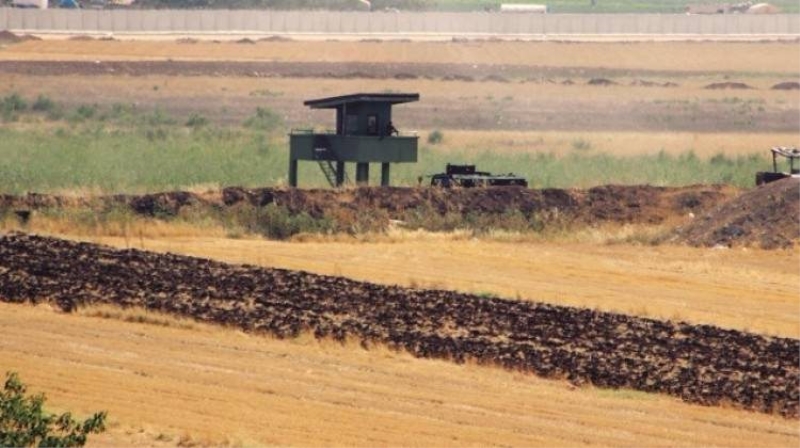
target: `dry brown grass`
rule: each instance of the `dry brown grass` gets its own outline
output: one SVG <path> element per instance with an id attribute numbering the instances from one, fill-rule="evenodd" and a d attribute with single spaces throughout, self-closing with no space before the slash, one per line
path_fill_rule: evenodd
<path id="1" fill-rule="evenodd" d="M 15 216 L 8 216 L 4 219 L 0 219 L 0 232 L 18 231 L 51 235 L 61 235 L 65 234 L 80 235 L 91 237 L 101 235 L 122 238 L 128 244 L 142 244 L 142 238 L 216 237 L 223 238 L 229 232 L 220 225 L 212 224 L 206 225 L 184 221 L 166 221 L 132 215 L 126 219 L 108 219 L 102 220 L 82 219 L 72 215 L 59 216 L 55 215 L 51 216 L 40 214 L 24 225 Z M 84 210 L 89 215 L 91 210 Z"/>
<path id="2" fill-rule="evenodd" d="M 445 43 L 425 42 L 318 42 L 301 41 L 279 42 L 260 42 L 255 45 L 243 45 L 229 42 L 223 43 L 198 42 L 190 45 L 176 42 L 40 40 L 24 42 L 6 47 L 0 54 L 0 60 L 78 60 L 89 58 L 96 60 L 211 60 L 345 62 L 354 61 L 375 62 L 461 63 L 480 64 L 515 64 L 537 66 L 580 67 L 613 66 L 620 69 L 679 70 L 689 72 L 718 71 L 749 71 L 785 73 L 796 77 L 800 59 L 796 43 L 647 42 L 630 44 L 603 43 L 501 42 L 449 42 Z"/>
<path id="3" fill-rule="evenodd" d="M 257 239 L 171 238 L 126 241 L 122 238 L 94 237 L 94 241 L 121 247 L 141 245 L 149 250 L 187 254 L 232 262 L 301 270 L 382 283 L 431 288 L 441 288 L 621 312 L 655 318 L 705 323 L 771 335 L 800 337 L 800 322 L 798 318 L 798 266 L 800 251 L 720 250 L 670 246 L 606 245 L 597 242 L 628 238 L 641 230 L 622 228 L 611 234 L 596 230 L 557 242 L 537 241 L 509 234 L 494 236 L 494 240 L 474 240 L 465 235 L 413 233 L 370 242 L 344 241 L 275 242 Z"/>
<path id="4" fill-rule="evenodd" d="M 590 150 L 582 150 L 581 154 L 592 154 L 599 153 L 617 156 L 651 155 L 663 150 L 666 154 L 676 155 L 692 151 L 700 158 L 709 158 L 721 153 L 728 157 L 753 154 L 762 155 L 767 154 L 767 149 L 782 141 L 781 146 L 800 146 L 800 135 L 788 133 L 739 133 L 735 134 L 674 132 L 610 132 L 500 131 L 445 130 L 443 142 L 435 146 L 436 150 L 475 152 L 489 151 L 500 152 L 552 153 L 558 155 L 575 153 L 574 142 L 582 141 L 592 146 Z"/>
<path id="5" fill-rule="evenodd" d="M 379 347 L 367 351 L 354 344 L 319 343 L 307 336 L 285 341 L 199 324 L 184 329 L 181 321 L 171 326 L 169 317 L 155 315 L 156 324 L 134 322 L 122 312 L 111 318 L 61 314 L 43 306 L 0 305 L 0 326 L 5 330 L 0 342 L 1 368 L 18 371 L 33 392 L 45 392 L 54 411 L 69 410 L 81 415 L 102 409 L 109 411 L 109 432 L 90 438 L 90 446 L 261 445 L 321 446 L 731 446 L 797 446 L 800 436 L 795 420 L 725 408 L 690 405 L 669 397 L 633 392 L 575 388 L 564 383 L 487 367 L 417 359 Z"/>

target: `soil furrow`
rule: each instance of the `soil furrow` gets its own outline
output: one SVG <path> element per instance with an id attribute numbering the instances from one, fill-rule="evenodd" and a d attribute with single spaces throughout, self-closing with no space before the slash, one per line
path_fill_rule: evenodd
<path id="1" fill-rule="evenodd" d="M 104 303 L 161 311 L 283 337 L 309 332 L 320 338 L 359 339 L 364 345 L 381 344 L 408 351 L 418 357 L 447 359 L 457 362 L 474 361 L 602 387 L 625 388 L 669 394 L 690 402 L 712 405 L 730 403 L 738 407 L 797 418 L 800 405 L 800 340 L 769 337 L 709 326 L 660 321 L 592 310 L 482 297 L 449 291 L 391 287 L 302 272 L 232 265 L 197 258 L 132 250 L 114 250 L 103 246 L 14 233 L 0 238 L 0 299 L 10 302 L 54 302 L 66 312 L 87 304 Z"/>

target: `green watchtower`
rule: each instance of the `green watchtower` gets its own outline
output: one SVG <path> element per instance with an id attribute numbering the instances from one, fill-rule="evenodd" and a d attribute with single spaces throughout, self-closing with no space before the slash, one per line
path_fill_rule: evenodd
<path id="1" fill-rule="evenodd" d="M 330 131 L 321 133 L 310 130 L 293 130 L 290 135 L 289 183 L 291 187 L 297 187 L 297 169 L 299 160 L 306 160 L 318 162 L 331 185 L 340 186 L 345 182 L 345 163 L 350 162 L 356 163 L 356 183 L 362 185 L 369 184 L 369 163 L 381 163 L 381 186 L 388 186 L 390 182 L 390 163 L 417 162 L 418 137 L 414 135 L 403 135 L 394 128 L 391 119 L 391 105 L 419 101 L 419 94 L 359 93 L 355 94 L 305 101 L 304 104 L 314 109 L 336 109 L 336 132 Z"/>

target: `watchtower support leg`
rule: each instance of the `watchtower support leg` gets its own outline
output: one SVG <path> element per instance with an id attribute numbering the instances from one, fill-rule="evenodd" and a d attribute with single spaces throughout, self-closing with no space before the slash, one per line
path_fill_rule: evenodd
<path id="1" fill-rule="evenodd" d="M 289 166 L 288 181 L 290 187 L 297 187 L 298 173 L 298 161 L 294 159 L 290 159 Z"/>
<path id="2" fill-rule="evenodd" d="M 390 185 L 390 163 L 382 163 L 381 166 L 381 186 L 385 187 Z"/>
<path id="3" fill-rule="evenodd" d="M 359 185 L 368 185 L 369 181 L 369 164 L 367 163 L 360 162 L 356 164 L 356 183 Z"/>
<path id="4" fill-rule="evenodd" d="M 338 187 L 342 186 L 344 182 L 345 172 L 345 162 L 341 161 L 337 161 L 336 164 L 336 186 Z"/>

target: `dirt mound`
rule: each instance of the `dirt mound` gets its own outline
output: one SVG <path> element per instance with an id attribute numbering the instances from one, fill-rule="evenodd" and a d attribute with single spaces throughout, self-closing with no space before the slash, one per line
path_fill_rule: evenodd
<path id="1" fill-rule="evenodd" d="M 773 90 L 800 90 L 800 82 L 783 82 L 774 85 L 770 88 Z"/>
<path id="2" fill-rule="evenodd" d="M 288 42 L 293 40 L 294 39 L 288 37 L 276 35 L 271 35 L 273 36 L 266 37 L 259 39 L 259 42 Z"/>
<path id="3" fill-rule="evenodd" d="M 394 219 L 403 220 L 407 212 L 431 211 L 441 215 L 456 214 L 465 217 L 469 215 L 503 215 L 515 210 L 528 218 L 557 218 L 557 223 L 589 225 L 607 222 L 658 224 L 670 219 L 709 209 L 733 194 L 733 190 L 720 186 L 696 186 L 675 188 L 644 186 L 602 186 L 585 190 L 502 188 L 453 189 L 419 188 L 383 188 L 369 187 L 350 190 L 248 189 L 235 187 L 223 189 L 223 202 L 229 206 L 245 201 L 253 205 L 262 206 L 272 203 L 288 207 L 293 213 L 305 212 L 315 217 L 322 217 L 332 211 L 343 209 L 357 211 L 376 209 L 384 210 Z"/>
<path id="4" fill-rule="evenodd" d="M 752 87 L 744 83 L 738 82 L 721 82 L 719 83 L 715 83 L 709 84 L 704 87 L 706 89 L 752 89 Z"/>
<path id="5" fill-rule="evenodd" d="M 4 30 L 0 31 L 0 42 L 5 43 L 13 43 L 18 42 L 22 40 L 22 38 L 11 32 L 7 30 Z"/>
<path id="6" fill-rule="evenodd" d="M 678 231 L 678 238 L 686 243 L 697 246 L 757 246 L 765 249 L 790 248 L 800 240 L 800 179 L 790 178 L 760 186 L 723 204 Z"/>
<path id="7" fill-rule="evenodd" d="M 623 387 L 674 395 L 687 401 L 711 405 L 728 401 L 745 408 L 797 418 L 800 405 L 800 340 L 767 337 L 709 326 L 659 321 L 591 310 L 483 297 L 447 291 L 391 287 L 302 272 L 231 265 L 196 258 L 131 250 L 117 250 L 95 245 L 34 236 L 14 235 L 0 237 L 0 299 L 11 302 L 52 302 L 67 312 L 90 302 L 142 307 L 290 338 L 306 332 L 339 340 L 355 337 L 366 346 L 378 342 L 420 357 L 445 359 L 460 363 L 469 360 L 581 383 L 613 388 Z"/>
<path id="8" fill-rule="evenodd" d="M 673 82 L 665 82 L 661 83 L 659 82 L 640 79 L 632 80 L 629 85 L 633 86 L 652 87 L 678 87 L 678 84 Z"/>
<path id="9" fill-rule="evenodd" d="M 610 185 L 583 190 L 506 188 L 445 189 L 431 188 L 367 187 L 340 190 L 326 189 L 311 190 L 270 188 L 251 189 L 232 186 L 221 191 L 202 194 L 180 191 L 133 196 L 119 195 L 90 199 L 80 199 L 38 194 L 19 196 L 0 195 L 0 216 L 20 210 L 30 210 L 84 207 L 100 210 L 125 205 L 138 215 L 167 219 L 177 216 L 187 207 L 204 209 L 216 216 L 220 211 L 235 214 L 244 207 L 278 206 L 291 216 L 303 215 L 315 220 L 336 224 L 329 231 L 349 231 L 355 222 L 364 231 L 383 231 L 394 221 L 405 222 L 412 227 L 435 231 L 461 228 L 484 230 L 491 228 L 511 230 L 526 230 L 518 226 L 524 224 L 542 230 L 549 228 L 565 230 L 610 223 L 629 224 L 675 224 L 685 221 L 689 215 L 703 213 L 735 194 L 735 189 L 721 186 L 695 186 L 675 188 L 644 186 L 616 186 Z M 281 239 L 292 235 L 269 235 Z"/>
<path id="10" fill-rule="evenodd" d="M 587 83 L 588 85 L 599 86 L 607 86 L 616 85 L 619 84 L 611 80 L 603 78 L 591 78 Z"/>
<path id="11" fill-rule="evenodd" d="M 42 40 L 38 37 L 27 35 L 17 35 L 7 30 L 0 30 L 0 43 L 16 43 L 31 40 Z"/>

